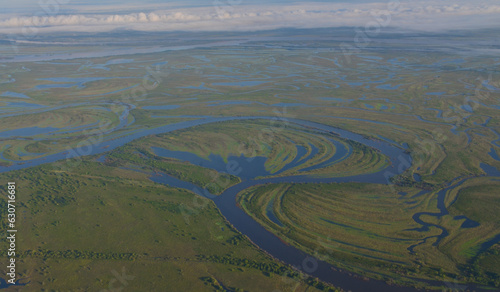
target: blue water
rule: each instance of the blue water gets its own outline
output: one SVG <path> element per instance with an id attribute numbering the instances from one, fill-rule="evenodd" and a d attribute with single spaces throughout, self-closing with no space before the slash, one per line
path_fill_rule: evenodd
<path id="1" fill-rule="evenodd" d="M 113 59 L 108 61 L 103 65 L 110 65 L 125 64 L 134 62 L 134 59 Z"/>
<path id="2" fill-rule="evenodd" d="M 47 64 L 64 65 L 81 65 L 81 63 L 77 63 L 65 62 L 34 62 L 37 64 Z"/>
<path id="3" fill-rule="evenodd" d="M 90 67 L 94 69 L 100 69 L 108 71 L 112 70 L 106 66 L 112 65 L 125 64 L 134 62 L 134 60 L 132 59 L 112 59 L 103 64 L 92 64 Z"/>
<path id="4" fill-rule="evenodd" d="M 143 106 L 142 109 L 151 110 L 168 110 L 180 108 L 180 106 L 178 105 L 160 105 L 156 106 Z"/>
<path id="5" fill-rule="evenodd" d="M 462 105 L 461 108 L 466 111 L 470 113 L 474 112 L 473 111 L 472 107 L 470 105 L 466 104 L 467 105 Z"/>
<path id="6" fill-rule="evenodd" d="M 485 242 L 481 245 L 480 250 L 486 250 L 490 248 L 496 244 L 500 242 L 500 233 L 498 234 L 492 238 Z"/>
<path id="7" fill-rule="evenodd" d="M 298 164 L 302 164 L 302 163 L 306 162 L 316 155 L 319 151 L 319 149 L 314 145 L 310 143 L 309 144 L 310 149 L 311 147 L 311 151 L 308 156 L 303 158 L 299 160 Z"/>
<path id="8" fill-rule="evenodd" d="M 200 84 L 202 85 L 196 86 L 188 86 L 180 87 L 178 88 L 191 89 L 208 90 L 213 91 L 220 92 L 217 90 L 212 88 L 206 87 L 204 82 L 202 83 Z"/>
<path id="9" fill-rule="evenodd" d="M 298 162 L 301 161 L 307 153 L 307 149 L 303 146 L 299 145 L 296 145 L 296 149 L 297 153 L 295 157 L 291 162 L 287 164 L 280 170 L 275 174 L 281 173 L 288 170 L 293 168 L 301 164 L 301 163 Z"/>
<path id="10" fill-rule="evenodd" d="M 215 106 L 232 105 L 247 105 L 255 103 L 256 102 L 251 101 L 239 100 L 236 100 L 232 101 L 222 101 L 209 104 L 207 105 L 210 106 Z M 259 104 L 261 104 L 260 102 Z"/>
<path id="11" fill-rule="evenodd" d="M 23 98 L 30 99 L 30 97 L 24 94 L 20 93 L 13 92 L 7 91 L 5 92 L 3 92 L 0 96 L 5 97 Z"/>
<path id="12" fill-rule="evenodd" d="M 398 143 L 393 140 L 390 139 L 380 135 L 377 135 L 378 138 L 391 144 L 395 145 L 399 145 Z"/>
<path id="13" fill-rule="evenodd" d="M 260 225 L 241 209 L 234 207 L 236 194 L 251 186 L 272 183 L 294 182 L 295 183 L 315 182 L 319 183 L 334 182 L 377 182 L 381 183 L 385 181 L 384 175 L 375 175 L 371 174 L 348 177 L 330 178 L 313 178 L 305 176 L 279 177 L 265 179 L 245 181 L 229 188 L 223 192 L 220 196 L 216 197 L 214 201 L 224 217 L 230 221 L 236 229 L 248 236 L 257 245 L 278 259 L 295 266 L 300 267 L 304 261 L 309 255 L 293 247 L 282 242 L 280 239 Z M 333 278 L 336 286 L 346 290 L 361 291 L 417 291 L 411 288 L 399 288 L 392 286 L 386 286 L 382 282 L 371 280 L 365 283 L 362 281 L 351 281 L 345 274 L 332 269 L 332 266 L 320 260 L 314 260 L 318 268 L 309 274 L 331 283 Z"/>
<path id="14" fill-rule="evenodd" d="M 3 138 L 16 137 L 14 136 L 25 137 L 34 136 L 36 135 L 43 134 L 55 131 L 60 130 L 59 128 L 48 127 L 42 128 L 38 127 L 34 126 L 36 127 L 30 127 L 0 132 L 0 137 Z"/>
<path id="15" fill-rule="evenodd" d="M 151 115 L 152 118 L 171 118 L 175 119 L 180 118 L 191 118 L 195 119 L 204 118 L 209 118 L 212 116 L 207 116 L 189 115 L 181 115 L 177 116 L 167 115 L 162 116 L 158 115 Z"/>
<path id="16" fill-rule="evenodd" d="M 446 92 L 429 92 L 425 94 L 427 95 L 431 95 L 440 96 L 444 94 L 446 94 Z"/>
<path id="17" fill-rule="evenodd" d="M 172 176 L 166 174 L 160 173 L 162 174 L 154 174 L 156 175 L 150 177 L 151 180 L 155 182 L 165 184 L 174 187 L 189 190 L 203 197 L 205 197 L 211 199 L 215 198 L 215 195 L 209 193 L 206 189 L 202 189 L 198 186 L 189 182 L 183 181 Z"/>
<path id="18" fill-rule="evenodd" d="M 463 215 L 459 216 L 455 216 L 454 219 L 455 220 L 466 220 L 462 223 L 461 228 L 474 228 L 480 226 L 480 223 L 477 222 L 472 220 L 467 217 Z"/>
<path id="19" fill-rule="evenodd" d="M 379 56 L 363 55 L 359 55 L 360 58 L 375 60 L 383 60 L 383 58 Z"/>
<path id="20" fill-rule="evenodd" d="M 105 156 L 104 154 L 100 156 L 95 160 L 102 163 L 105 163 L 106 159 L 106 155 Z"/>
<path id="21" fill-rule="evenodd" d="M 489 80 L 484 80 L 482 83 L 482 85 L 488 89 L 488 90 L 492 92 L 499 91 L 500 91 L 500 88 L 498 88 L 490 84 L 489 85 Z"/>
<path id="22" fill-rule="evenodd" d="M 236 206 L 235 199 L 237 193 L 252 186 L 270 183 L 325 183 L 358 182 L 387 184 L 390 177 L 405 171 L 411 166 L 411 157 L 401 149 L 381 141 L 375 141 L 348 131 L 317 123 L 295 119 L 288 119 L 289 122 L 313 129 L 324 133 L 333 132 L 343 138 L 355 141 L 377 149 L 389 158 L 391 165 L 379 172 L 345 177 L 325 178 L 302 175 L 296 176 L 288 176 L 259 179 L 258 176 L 265 176 L 269 173 L 265 169 L 265 157 L 248 158 L 243 156 L 230 156 L 227 163 L 218 155 L 210 155 L 207 160 L 188 152 L 167 150 L 157 147 L 164 153 L 157 153 L 183 160 L 187 160 L 194 164 L 217 169 L 244 178 L 242 182 L 227 189 L 219 197 L 207 196 L 206 191 L 197 189 L 197 193 L 213 199 L 222 214 L 237 230 L 246 235 L 257 245 L 274 257 L 291 265 L 299 267 L 303 264 L 304 260 L 313 257 L 291 246 L 286 244 L 255 221 L 242 210 Z M 351 277 L 346 273 L 333 270 L 334 266 L 320 260 L 316 260 L 317 269 L 308 274 L 334 284 L 347 290 L 360 291 L 417 291 L 411 288 L 404 288 L 388 285 L 382 281 L 371 280 L 367 283 L 355 277 Z M 235 120 L 260 119 L 273 119 L 273 117 L 230 117 L 225 118 L 201 118 L 197 120 L 181 122 L 133 133 L 127 136 L 114 139 L 95 145 L 88 154 L 99 154 L 113 149 L 140 137 L 183 129 L 198 125 Z M 80 149 L 75 149 L 65 153 L 61 153 L 47 156 L 42 159 L 31 159 L 29 164 L 16 164 L 9 166 L 0 166 L 1 172 L 30 167 L 41 164 L 79 156 Z M 172 185 L 193 190 L 197 186 L 171 178 L 167 179 Z M 304 163 L 316 154 L 299 159 Z M 443 207 L 440 196 L 437 208 Z M 311 145 L 313 152 L 318 153 L 317 149 Z M 106 150 L 99 146 L 107 146 Z M 487 169 L 491 173 L 492 169 Z"/>
<path id="23" fill-rule="evenodd" d="M 314 107 L 311 105 L 304 104 L 302 103 L 274 103 L 276 104 L 272 104 L 272 106 L 281 107 Z"/>
<path id="24" fill-rule="evenodd" d="M 436 236 L 432 236 L 425 238 L 422 242 L 413 245 L 408 248 L 409 252 L 414 252 L 414 248 L 424 243 L 431 238 L 436 238 L 436 240 L 433 244 L 433 246 L 437 246 L 441 241 L 444 238 L 449 235 L 449 232 L 443 227 L 436 224 L 424 222 L 420 217 L 424 215 L 440 218 L 449 214 L 445 203 L 446 193 L 452 189 L 458 187 L 467 181 L 467 179 L 463 179 L 456 184 L 450 185 L 455 181 L 459 179 L 457 178 L 445 188 L 440 190 L 437 194 L 437 207 L 440 211 L 439 213 L 421 212 L 413 215 L 413 220 L 422 226 L 420 228 L 412 229 L 421 232 L 429 230 L 429 227 L 434 227 L 441 230 L 441 234 Z M 473 228 L 479 226 L 480 224 L 462 215 L 453 217 L 457 220 L 461 220 L 465 219 L 460 228 Z M 481 162 L 480 167 L 486 172 L 488 176 L 500 176 L 500 171 L 494 167 Z M 500 241 L 500 236 L 497 235 L 496 242 L 489 242 L 490 246 Z M 418 196 L 420 193 L 414 196 L 414 197 Z"/>
<path id="25" fill-rule="evenodd" d="M 404 84 L 400 84 L 392 86 L 391 84 L 382 84 L 384 85 L 379 85 L 375 87 L 379 89 L 390 90 L 395 90 L 399 88 L 399 87 L 403 85 Z"/>
<path id="26" fill-rule="evenodd" d="M 165 65 L 169 62 L 167 61 L 163 61 L 161 62 L 153 63 L 152 66 L 158 66 Z"/>
<path id="27" fill-rule="evenodd" d="M 352 151 L 352 149 L 350 145 L 347 147 L 342 143 L 338 141 L 329 139 L 331 140 L 328 140 L 333 144 L 334 144 L 336 148 L 335 153 L 332 157 L 325 161 L 317 164 L 313 166 L 305 168 L 300 170 L 302 172 L 309 171 L 322 168 L 327 167 L 346 159 L 347 158 L 351 155 Z"/>
<path id="28" fill-rule="evenodd" d="M 465 182 L 465 179 L 455 185 L 440 190 L 437 194 L 437 207 L 440 212 L 438 213 L 424 212 L 420 212 L 413 215 L 412 219 L 422 227 L 411 229 L 407 229 L 422 232 L 426 232 L 430 230 L 430 227 L 434 227 L 442 231 L 439 235 L 427 237 L 419 243 L 410 246 L 406 249 L 412 253 L 413 253 L 415 248 L 424 243 L 431 238 L 436 238 L 435 243 L 434 241 L 433 246 L 438 246 L 441 241 L 450 234 L 447 229 L 439 225 L 431 223 L 426 222 L 421 219 L 421 216 L 430 216 L 440 218 L 443 216 L 448 215 L 449 213 L 445 205 L 445 201 L 446 193 L 450 190 L 459 186 Z"/>
<path id="29" fill-rule="evenodd" d="M 38 104 L 22 102 L 8 102 L 6 107 L 14 107 L 30 108 L 41 108 L 45 107 L 45 106 Z M 4 108 L 6 108 L 5 107 L 1 107 Z"/>
<path id="30" fill-rule="evenodd" d="M 285 227 L 284 226 L 281 221 L 277 218 L 273 210 L 274 202 L 274 198 L 272 198 L 266 207 L 266 215 L 272 222 L 281 227 Z"/>
<path id="31" fill-rule="evenodd" d="M 266 170 L 264 165 L 267 159 L 266 157 L 246 157 L 242 154 L 239 156 L 230 155 L 227 159 L 227 163 L 220 155 L 210 154 L 207 160 L 189 152 L 168 150 L 163 148 L 152 147 L 153 152 L 157 155 L 163 157 L 174 158 L 183 161 L 187 161 L 192 164 L 216 170 L 222 173 L 226 173 L 237 176 L 244 180 L 251 179 L 261 176 L 269 175 L 270 173 Z"/>
<path id="32" fill-rule="evenodd" d="M 5 279 L 1 278 L 0 279 L 0 289 L 4 289 L 6 288 L 13 287 L 24 286 L 29 283 L 21 283 L 21 280 L 17 280 L 14 285 L 7 282 Z M 23 289 L 19 289 L 20 292 Z M 18 289 L 13 289 L 16 290 Z"/>
<path id="33" fill-rule="evenodd" d="M 260 85 L 265 83 L 269 83 L 266 81 L 237 81 L 233 82 L 222 82 L 212 83 L 212 85 L 219 86 L 229 86 L 248 87 Z"/>
<path id="34" fill-rule="evenodd" d="M 22 153 L 20 152 L 15 153 L 20 157 L 37 156 L 42 156 L 48 154 L 46 153 L 38 153 L 26 152 Z"/>
<path id="35" fill-rule="evenodd" d="M 78 88 L 83 88 L 83 86 L 79 84 L 76 84 L 70 83 L 68 84 L 44 84 L 35 86 L 35 89 L 41 90 L 43 89 L 60 88 L 70 88 L 76 86 L 80 87 Z"/>
<path id="36" fill-rule="evenodd" d="M 114 79 L 140 79 L 137 77 L 53 77 L 49 78 L 41 78 L 37 80 L 56 82 L 60 82 L 61 83 L 43 84 L 35 86 L 35 89 L 39 89 L 39 90 L 43 89 L 58 88 L 70 88 L 76 86 L 80 88 L 84 88 L 86 83 L 103 80 Z"/>
<path id="37" fill-rule="evenodd" d="M 490 148 L 490 152 L 488 154 L 494 159 L 498 161 L 500 161 L 500 158 L 494 148 Z"/>
<path id="38" fill-rule="evenodd" d="M 463 59 L 445 59 L 443 60 L 439 61 L 441 62 L 434 63 L 435 65 L 448 64 L 461 64 L 467 62 Z"/>
<path id="39" fill-rule="evenodd" d="M 416 198 L 421 196 L 430 192 L 430 191 L 423 190 L 421 191 L 420 191 L 416 194 L 411 197 L 412 198 Z"/>
<path id="40" fill-rule="evenodd" d="M 480 166 L 483 171 L 489 176 L 493 176 L 496 177 L 500 176 L 500 171 L 496 168 L 490 165 L 484 163 L 480 163 Z"/>

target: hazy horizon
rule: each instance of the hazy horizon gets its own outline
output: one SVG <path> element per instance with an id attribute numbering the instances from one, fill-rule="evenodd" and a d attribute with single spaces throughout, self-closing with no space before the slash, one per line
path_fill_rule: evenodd
<path id="1" fill-rule="evenodd" d="M 472 3 L 465 1 L 401 1 L 259 1 L 228 0 L 168 2 L 151 0 L 139 2 L 106 0 L 100 1 L 83 1 L 61 0 L 45 1 L 22 0 L 12 3 L 2 4 L 3 10 L 0 14 L 0 33 L 25 33 L 26 29 L 36 29 L 36 33 L 47 33 L 64 31 L 85 32 L 100 32 L 124 29 L 143 31 L 246 31 L 267 30 L 283 28 L 361 27 L 374 32 L 387 27 L 418 31 L 440 31 L 464 29 L 500 28 L 500 6 L 497 1 L 485 0 Z"/>

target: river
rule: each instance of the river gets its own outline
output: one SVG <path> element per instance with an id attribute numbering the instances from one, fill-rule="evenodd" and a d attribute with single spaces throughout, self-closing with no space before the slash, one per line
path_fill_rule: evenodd
<path id="1" fill-rule="evenodd" d="M 219 196 L 215 196 L 191 184 L 166 175 L 158 175 L 150 177 L 153 181 L 190 190 L 199 190 L 195 193 L 213 200 L 222 214 L 238 231 L 247 236 L 253 243 L 276 259 L 296 267 L 306 273 L 345 290 L 382 292 L 389 291 L 419 291 L 413 288 L 394 286 L 389 285 L 382 281 L 374 280 L 364 280 L 359 276 L 350 273 L 338 271 L 335 266 L 320 260 L 292 246 L 286 244 L 276 236 L 267 230 L 237 206 L 235 198 L 239 192 L 252 186 L 270 183 L 329 183 L 354 182 L 388 184 L 390 177 L 403 172 L 411 166 L 412 159 L 406 151 L 385 141 L 368 139 L 358 134 L 326 125 L 299 119 L 286 119 L 285 121 L 308 129 L 325 133 L 330 132 L 336 133 L 339 137 L 358 142 L 378 150 L 390 160 L 390 165 L 378 172 L 344 177 L 322 178 L 303 175 L 262 178 L 258 177 L 269 175 L 263 166 L 265 159 L 259 158 L 253 159 L 251 163 L 243 166 L 252 170 L 249 175 L 243 177 L 242 182 L 227 189 Z M 201 117 L 196 120 L 182 122 L 145 130 L 112 140 L 104 141 L 91 147 L 79 148 L 7 166 L 0 166 L 0 172 L 4 172 L 31 167 L 42 164 L 85 155 L 92 155 L 107 152 L 131 141 L 149 135 L 165 133 L 200 125 L 225 121 L 257 119 L 276 120 L 276 117 L 260 117 Z M 204 163 L 204 167 L 210 167 L 212 162 L 215 169 L 221 168 L 221 160 L 214 156 L 209 160 L 203 160 L 186 154 L 183 158 L 196 164 Z M 439 193 L 439 207 L 441 211 L 437 216 L 447 213 L 446 208 L 441 203 L 447 188 Z M 157 152 L 165 156 L 174 157 L 180 153 L 168 152 Z M 230 158 L 241 164 L 243 160 L 248 160 L 243 156 Z M 415 214 L 414 218 L 417 223 L 421 214 Z M 341 153 L 347 153 L 348 149 L 339 149 Z M 490 169 L 488 174 L 499 175 Z M 307 159 L 302 159 L 299 163 L 304 163 Z M 293 160 L 294 166 L 299 162 Z M 435 285 L 439 282 L 428 282 Z M 423 226 L 427 226 L 425 222 L 421 222 Z M 335 147 L 341 147 L 339 142 Z"/>

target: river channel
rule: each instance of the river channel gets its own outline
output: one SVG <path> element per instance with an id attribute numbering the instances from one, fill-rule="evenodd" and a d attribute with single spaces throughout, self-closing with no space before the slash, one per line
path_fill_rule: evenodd
<path id="1" fill-rule="evenodd" d="M 298 249 L 285 243 L 262 226 L 236 205 L 236 195 L 243 190 L 253 186 L 271 183 L 332 183 L 351 182 L 389 184 L 389 178 L 403 172 L 411 166 L 412 160 L 410 156 L 403 147 L 398 147 L 385 141 L 369 139 L 351 132 L 326 125 L 298 119 L 286 119 L 286 121 L 302 128 L 320 133 L 334 133 L 342 138 L 361 143 L 369 147 L 374 148 L 387 157 L 390 162 L 386 168 L 374 173 L 342 177 L 315 177 L 303 175 L 271 177 L 265 178 L 270 175 L 264 168 L 265 158 L 259 157 L 252 159 L 242 156 L 229 157 L 229 161 L 242 169 L 241 182 L 227 189 L 220 196 L 214 196 L 207 191 L 191 184 L 163 174 L 152 176 L 150 180 L 172 186 L 186 189 L 213 200 L 222 214 L 238 231 L 247 236 L 253 243 L 273 257 L 323 281 L 330 283 L 347 291 L 419 291 L 413 288 L 392 286 L 382 281 L 374 280 L 363 280 L 362 277 L 338 270 L 334 265 L 317 259 Z M 276 117 L 260 117 L 201 117 L 196 120 L 181 122 L 133 133 L 127 136 L 105 141 L 84 149 L 77 148 L 72 150 L 10 165 L 0 167 L 0 172 L 4 172 L 31 167 L 42 164 L 85 155 L 94 155 L 110 151 L 131 141 L 149 135 L 165 133 L 211 123 L 238 120 L 249 120 L 253 119 L 276 120 Z M 222 158 L 212 155 L 207 160 L 188 153 L 157 148 L 153 150 L 160 156 L 178 158 L 202 166 L 222 171 L 226 166 Z M 339 154 L 333 157 L 331 163 L 336 163 L 349 155 L 350 150 L 341 143 L 335 143 Z M 285 169 L 299 166 L 312 157 L 305 155 L 305 151 L 297 146 L 297 153 L 301 153 L 305 156 L 291 161 L 292 165 L 285 165 Z M 447 212 L 440 199 L 439 206 L 441 212 L 435 216 L 446 214 Z M 469 221 L 466 217 L 457 219 L 466 219 L 465 227 L 472 227 L 477 223 Z M 425 228 L 427 224 L 419 219 L 420 214 L 416 214 L 414 219 Z M 499 176 L 498 172 L 490 170 L 488 175 Z M 445 189 L 440 193 L 440 197 L 444 196 Z"/>

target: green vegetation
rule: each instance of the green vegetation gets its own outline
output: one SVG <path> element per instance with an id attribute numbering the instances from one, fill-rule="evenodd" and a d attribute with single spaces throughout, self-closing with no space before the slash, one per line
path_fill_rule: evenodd
<path id="1" fill-rule="evenodd" d="M 1 181 L 15 180 L 18 187 L 19 206 L 17 210 L 18 218 L 18 257 L 19 277 L 29 278 L 31 291 L 59 290 L 72 291 L 96 291 L 107 288 L 114 277 L 113 271 L 132 277 L 125 288 L 129 290 L 153 291 L 167 286 L 178 291 L 211 291 L 218 283 L 235 291 L 264 291 L 270 288 L 286 291 L 297 285 L 297 291 L 336 291 L 331 287 L 306 277 L 289 267 L 277 262 L 259 250 L 228 224 L 209 200 L 197 198 L 192 193 L 151 182 L 144 173 L 104 165 L 85 159 L 73 170 L 63 170 L 60 163 L 50 164 L 25 170 L 1 174 Z M 6 241 L 1 242 L 2 257 L 6 255 Z M 206 279 L 211 277 L 218 280 L 209 285 Z M 192 208 L 191 212 L 185 214 L 183 206 Z M 2 208 L 0 215 L 4 218 L 6 208 Z M 121 286 L 117 281 L 114 288 Z M 6 204 L 2 197 L 1 204 Z M 140 279 L 155 279 L 146 281 Z"/>
<path id="2" fill-rule="evenodd" d="M 498 92 L 500 76 L 496 55 L 443 52 L 434 41 L 418 50 L 390 37 L 349 56 L 337 53 L 349 34 L 336 41 L 333 35 L 309 41 L 273 38 L 274 32 L 265 32 L 266 41 L 255 40 L 237 45 L 139 54 L 52 61 L 28 61 L 0 64 L 0 95 L 6 91 L 25 94 L 28 98 L 0 96 L 0 166 L 24 165 L 27 169 L 0 174 L 0 182 L 15 180 L 19 188 L 18 211 L 20 276 L 30 279 L 29 290 L 38 291 L 96 291 L 108 289 L 116 270 L 136 277 L 126 283 L 129 291 L 161 291 L 167 285 L 176 291 L 328 291 L 334 288 L 301 274 L 261 252 L 224 220 L 212 201 L 197 197 L 192 192 L 156 184 L 148 178 L 161 172 L 218 194 L 242 179 L 176 159 L 156 156 L 151 147 L 190 152 L 206 159 L 212 153 L 227 160 L 230 155 L 264 156 L 268 178 L 303 175 L 325 178 L 374 173 L 389 165 L 387 158 L 374 149 L 340 137 L 291 123 L 289 119 L 312 121 L 361 134 L 377 143 L 383 140 L 406 149 L 412 158 L 410 169 L 392 179 L 393 185 L 351 183 L 339 184 L 282 184 L 257 186 L 245 190 L 238 195 L 239 205 L 262 225 L 288 243 L 334 264 L 338 268 L 392 283 L 423 286 L 419 279 L 439 281 L 431 289 L 442 289 L 442 283 L 473 283 L 499 289 L 499 244 L 494 242 L 500 229 L 498 180 L 486 176 L 480 166 L 482 162 L 500 169 L 498 140 L 500 131 Z M 25 55 L 52 57 L 57 54 L 122 50 L 124 46 L 112 43 L 108 46 L 79 45 L 74 36 L 58 36 L 65 45 L 17 44 Z M 86 150 L 106 149 L 115 142 L 121 146 L 105 153 L 104 162 L 97 162 L 94 156 L 31 167 L 31 160 L 81 147 Z M 250 119 L 213 123 L 167 132 L 165 127 L 208 117 L 271 117 L 266 120 Z M 338 154 L 342 145 L 351 151 L 346 159 L 311 170 Z M 162 36 L 162 45 L 203 43 L 203 37 L 183 41 Z M 304 160 L 284 172 L 279 171 L 299 157 L 299 146 L 304 148 Z M 14 56 L 10 44 L 0 43 L 1 56 Z M 436 216 L 441 198 L 448 213 Z M 137 139 L 123 145 L 119 139 L 134 134 Z M 5 217 L 5 197 L 0 200 L 0 216 Z M 412 217 L 417 214 L 429 227 L 425 229 Z M 452 189 L 438 199 L 439 191 L 451 184 Z M 459 36 L 468 42 L 477 43 L 476 37 Z M 480 224 L 463 228 L 468 219 Z M 223 185 L 212 184 L 217 179 L 227 182 Z M 435 242 L 444 230 L 447 235 Z M 4 241 L 0 253 L 4 257 Z"/>
<path id="3" fill-rule="evenodd" d="M 360 143 L 343 139 L 336 136 L 303 129 L 289 122 L 275 122 L 264 120 L 237 121 L 223 122 L 197 126 L 191 128 L 146 138 L 130 143 L 130 147 L 137 147 L 143 153 L 149 157 L 154 155 L 150 147 L 159 147 L 171 150 L 190 152 L 206 159 L 212 154 L 220 155 L 226 162 L 230 155 L 238 156 L 242 154 L 248 157 L 263 156 L 267 158 L 265 165 L 266 169 L 272 176 L 297 158 L 303 162 L 292 168 L 279 174 L 279 176 L 306 174 L 321 176 L 345 176 L 379 171 L 387 165 L 387 161 L 380 153 Z M 316 169 L 307 171 L 299 171 L 328 161 L 336 152 L 336 146 L 328 139 L 335 139 L 345 147 L 351 149 L 352 153 L 347 153 L 341 157 L 342 161 Z M 302 156 L 298 157 L 297 145 L 303 147 L 307 150 Z M 318 150 L 310 159 L 304 159 L 313 153 L 314 149 Z M 127 159 L 131 155 L 130 150 L 122 159 Z"/>
<path id="4" fill-rule="evenodd" d="M 27 160 L 59 152 L 97 135 L 105 141 L 142 130 L 194 119 L 198 116 L 263 116 L 306 119 L 350 130 L 377 139 L 381 136 L 401 144 L 407 142 L 415 162 L 410 172 L 420 174 L 425 182 L 440 185 L 456 177 L 482 175 L 479 165 L 482 161 L 500 168 L 500 163 L 487 155 L 496 136 L 492 131 L 500 126 L 495 107 L 495 97 L 478 81 L 490 64 L 487 56 L 469 56 L 462 65 L 442 65 L 440 61 L 451 57 L 438 52 L 426 54 L 425 58 L 415 51 L 393 52 L 390 47 L 367 53 L 353 55 L 348 59 L 299 45 L 300 50 L 294 52 L 283 49 L 242 50 L 238 47 L 212 48 L 124 57 L 134 62 L 104 66 L 111 70 L 102 70 L 100 66 L 118 58 L 112 57 L 81 59 L 57 62 L 28 62 L 0 68 L 0 76 L 8 76 L 16 81 L 2 84 L 2 91 L 22 92 L 32 99 L 0 97 L 0 103 L 16 101 L 39 105 L 45 108 L 31 108 L 7 107 L 2 122 L 4 129 L 19 129 L 31 126 L 60 128 L 49 135 L 42 134 L 27 138 L 5 137 L 0 144 L 4 154 L 0 161 L 5 164 L 12 160 Z M 271 158 L 266 167 L 273 173 L 287 162 L 285 154 L 294 153 L 289 141 L 280 140 L 281 149 L 269 154 Z M 210 143 L 204 149 L 188 148 L 203 156 L 211 153 L 222 154 L 231 144 L 212 144 L 205 133 L 189 143 Z M 46 76 L 74 78 L 90 77 L 96 80 L 69 87 L 39 88 L 35 86 L 68 85 L 72 82 L 43 80 Z M 232 78 L 262 80 L 262 84 L 248 86 L 238 85 L 232 86 L 220 85 Z M 389 67 L 397 78 L 387 78 L 387 84 L 400 87 L 391 90 L 378 87 L 380 78 L 387 77 L 380 66 Z M 144 88 L 144 75 L 154 71 L 159 83 L 151 91 Z M 127 107 L 131 109 L 127 119 L 128 126 L 117 130 L 122 115 Z M 260 154 L 266 151 L 262 144 L 246 146 Z M 28 46 L 23 49 L 39 54 L 49 49 Z M 297 143 L 306 147 L 310 135 L 303 135 Z M 153 109 L 159 105 L 176 105 L 180 108 L 164 109 Z M 474 109 L 471 113 L 461 109 L 466 103 Z M 367 80 L 364 86 L 351 84 L 357 80 Z M 491 81 L 498 80 L 498 72 L 492 71 Z M 210 138 L 232 142 L 220 135 Z M 155 71 L 158 61 L 167 62 Z M 294 103 L 305 104 L 309 107 L 292 106 Z M 338 43 L 331 41 L 327 47 L 334 47 Z M 325 142 L 313 138 L 314 143 L 320 144 Z M 451 70 L 463 66 L 469 70 Z M 481 103 L 467 103 L 468 98 Z M 349 169 L 358 169 L 350 164 Z M 68 47 L 64 50 L 79 49 Z M 249 134 L 257 131 L 249 129 Z"/>
<path id="5" fill-rule="evenodd" d="M 500 228 L 500 216 L 497 211 L 500 207 L 500 199 L 497 193 L 500 186 L 499 181 L 483 178 L 469 181 L 454 193 L 456 200 L 451 204 L 450 213 L 458 215 L 464 215 L 480 224 L 480 226 L 467 231 L 458 232 L 451 235 L 449 239 L 443 245 L 443 249 L 448 253 L 457 253 L 466 276 L 469 281 L 483 283 L 490 286 L 500 287 L 500 268 L 499 244 L 494 244 L 486 250 L 479 249 L 484 242 L 489 242 L 497 235 Z"/>
<path id="6" fill-rule="evenodd" d="M 413 220 L 413 215 L 419 212 L 437 212 L 432 194 L 413 198 L 420 190 L 416 188 L 397 188 L 409 194 L 403 196 L 396 193 L 388 186 L 382 185 L 353 183 L 331 184 L 281 184 L 252 187 L 240 193 L 238 197 L 238 204 L 261 224 L 287 242 L 318 256 L 343 269 L 352 270 L 365 276 L 394 281 L 408 285 L 422 285 L 414 281 L 415 278 L 446 281 L 457 279 L 465 283 L 469 282 L 498 287 L 499 276 L 495 268 L 491 269 L 499 249 L 494 247 L 486 252 L 480 249 L 481 245 L 495 235 L 500 227 L 498 218 L 485 215 L 481 218 L 474 215 L 476 211 L 486 212 L 498 208 L 499 204 L 496 194 L 488 191 L 499 187 L 497 182 L 483 188 L 483 199 L 468 189 L 452 206 L 451 210 L 459 210 L 463 206 L 467 206 L 467 212 L 454 212 L 438 220 L 428 216 L 423 220 L 443 226 L 450 234 L 436 247 L 432 246 L 434 239 L 424 241 L 425 238 L 440 235 L 440 230 L 433 227 L 422 233 L 414 229 L 421 227 Z M 453 220 L 453 213 L 463 214 L 482 223 L 479 227 L 468 229 L 459 228 L 462 221 Z M 419 244 L 414 253 L 409 252 L 408 247 Z M 471 194 L 475 199 L 467 198 L 467 194 Z"/>
<path id="7" fill-rule="evenodd" d="M 128 167 L 147 172 L 151 174 L 155 173 L 162 172 L 182 180 L 190 182 L 203 188 L 205 188 L 213 194 L 220 194 L 226 188 L 240 182 L 239 178 L 233 175 L 225 174 L 220 174 L 214 170 L 193 165 L 186 162 L 182 162 L 175 159 L 167 159 L 156 156 L 149 152 L 145 151 L 141 148 L 137 149 L 132 145 L 128 145 L 119 148 L 111 153 L 106 159 L 105 164 L 115 167 Z M 224 186 L 212 183 L 217 179 L 228 183 Z"/>

